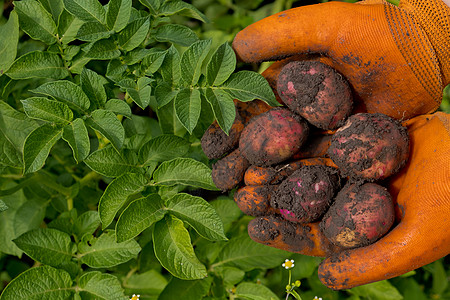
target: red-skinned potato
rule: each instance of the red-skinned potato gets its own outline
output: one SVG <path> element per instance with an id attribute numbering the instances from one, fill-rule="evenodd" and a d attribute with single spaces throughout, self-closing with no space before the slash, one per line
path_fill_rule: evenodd
<path id="1" fill-rule="evenodd" d="M 261 166 L 267 166 L 279 163 L 286 160 L 299 150 L 304 141 L 306 140 L 309 130 L 307 123 L 302 118 L 286 108 L 279 107 L 270 110 L 254 117 L 248 122 L 241 134 L 239 144 L 239 148 L 242 154 L 251 164 Z"/>
<path id="2" fill-rule="evenodd" d="M 353 179 L 358 180 L 374 181 L 384 179 L 398 172 L 407 162 L 409 155 L 409 138 L 407 130 L 398 121 L 380 113 L 373 114 L 365 113 L 359 113 L 349 117 L 345 125 L 337 130 L 333 136 L 328 151 L 329 156 L 338 167 L 344 176 L 348 176 Z"/>
<path id="3" fill-rule="evenodd" d="M 332 68 L 327 65 L 317 61 L 293 61 L 286 64 L 282 69 L 278 76 L 277 85 L 277 91 L 281 99 L 291 110 L 305 118 L 311 124 L 322 129 L 335 129 L 340 126 L 351 113 L 353 105 L 352 94 L 348 83 L 346 79 Z"/>
<path id="4" fill-rule="evenodd" d="M 320 227 L 324 235 L 334 244 L 340 247 L 348 249 L 366 246 L 374 242 L 387 233 L 393 224 L 395 218 L 394 205 L 391 196 L 386 188 L 374 183 L 360 183 L 347 184 L 338 194 L 334 202 L 328 210 L 320 223 Z"/>

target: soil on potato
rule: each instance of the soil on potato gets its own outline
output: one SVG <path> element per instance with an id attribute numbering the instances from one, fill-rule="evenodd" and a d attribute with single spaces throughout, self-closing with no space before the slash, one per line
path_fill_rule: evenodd
<path id="1" fill-rule="evenodd" d="M 232 189 L 238 185 L 243 179 L 244 174 L 246 170 L 249 166 L 249 163 L 247 159 L 241 155 L 238 147 L 237 149 L 232 152 L 228 155 L 215 163 L 212 167 L 212 179 L 216 186 L 218 188 L 224 192 Z"/>

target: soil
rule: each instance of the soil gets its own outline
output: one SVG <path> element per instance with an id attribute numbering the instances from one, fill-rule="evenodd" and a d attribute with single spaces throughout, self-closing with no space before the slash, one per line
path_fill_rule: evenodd
<path id="1" fill-rule="evenodd" d="M 243 179 L 245 171 L 249 166 L 249 162 L 245 157 L 241 155 L 239 148 L 238 148 L 225 157 L 213 164 L 212 169 L 212 179 L 216 186 L 218 188 L 223 191 L 227 191 L 232 189 L 238 185 Z"/>
<path id="2" fill-rule="evenodd" d="M 270 194 L 273 187 L 266 185 L 262 185 L 258 186 L 246 186 L 241 188 L 235 193 L 234 197 L 235 201 L 242 212 L 247 215 L 254 216 L 261 216 L 270 214 Z"/>

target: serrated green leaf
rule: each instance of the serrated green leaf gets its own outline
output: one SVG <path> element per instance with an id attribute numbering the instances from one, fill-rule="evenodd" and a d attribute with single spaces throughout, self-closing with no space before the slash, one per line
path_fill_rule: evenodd
<path id="1" fill-rule="evenodd" d="M 25 141 L 23 153 L 24 169 L 25 174 L 34 172 L 40 169 L 44 164 L 49 154 L 51 149 L 56 142 L 61 138 L 62 134 L 62 128 L 54 127 L 49 124 L 45 124 L 37 128 L 29 134 Z"/>
<path id="2" fill-rule="evenodd" d="M 78 31 L 76 35 L 76 39 L 83 41 L 90 42 L 94 42 L 102 39 L 107 38 L 112 34 L 106 27 L 106 26 L 97 22 L 87 22 L 82 24 Z"/>
<path id="3" fill-rule="evenodd" d="M 176 115 L 180 122 L 181 122 L 188 132 L 192 134 L 192 132 L 197 124 L 201 111 L 201 95 L 199 89 L 182 89 L 176 95 L 174 104 Z"/>
<path id="4" fill-rule="evenodd" d="M 128 151 L 124 151 L 118 152 L 114 147 L 110 146 L 95 151 L 90 154 L 84 161 L 88 167 L 96 172 L 105 176 L 113 178 L 120 176 L 125 173 L 130 172 L 137 172 L 138 170 L 136 166 L 137 164 L 137 158 L 133 153 Z"/>
<path id="5" fill-rule="evenodd" d="M 387 280 L 382 280 L 384 281 L 380 281 L 352 288 L 352 289 L 348 290 L 351 294 L 358 295 L 356 296 L 366 297 L 370 299 L 382 300 L 401 300 L 404 298 L 393 285 Z"/>
<path id="6" fill-rule="evenodd" d="M 175 299 L 192 300 L 204 299 L 204 296 L 206 296 L 210 290 L 211 284 L 213 280 L 213 276 L 198 280 L 182 280 L 175 277 L 171 279 L 169 283 L 159 296 L 157 300 L 171 300 Z"/>
<path id="7" fill-rule="evenodd" d="M 205 93 L 205 97 L 211 106 L 216 120 L 224 132 L 228 133 L 232 126 L 235 120 L 236 114 L 236 109 L 232 97 L 228 94 L 222 90 L 208 88 Z"/>
<path id="8" fill-rule="evenodd" d="M 42 5 L 52 16 L 55 23 L 57 23 L 61 14 L 62 13 L 64 9 L 64 5 L 62 0 L 39 0 Z"/>
<path id="9" fill-rule="evenodd" d="M 139 235 L 143 231 L 155 223 L 163 218 L 167 211 L 165 209 L 164 204 L 161 198 L 158 194 L 151 194 L 146 197 L 138 199 L 130 203 L 120 216 L 116 225 L 116 236 L 117 242 L 122 242 L 133 238 Z"/>
<path id="10" fill-rule="evenodd" d="M 217 190 L 211 178 L 211 169 L 203 163 L 190 158 L 176 158 L 172 160 L 163 162 L 155 171 L 153 175 L 156 184 L 164 185 L 168 186 L 178 184 L 196 187 L 211 190 Z"/>
<path id="11" fill-rule="evenodd" d="M 146 185 L 147 181 L 143 175 L 134 173 L 127 173 L 116 178 L 108 185 L 100 199 L 98 209 L 103 228 L 108 227 L 112 222 L 115 216 L 120 209 L 126 202 L 129 196 L 136 194 L 142 191 Z"/>
<path id="12" fill-rule="evenodd" d="M 97 109 L 91 113 L 91 117 L 87 120 L 87 124 L 94 129 L 101 133 L 105 138 L 109 140 L 114 147 L 118 150 L 122 148 L 125 137 L 125 131 L 121 123 L 113 112 L 101 109 Z"/>
<path id="13" fill-rule="evenodd" d="M 261 100 L 272 106 L 281 106 L 276 100 L 275 96 L 270 86 L 267 81 L 263 76 L 258 73 L 250 71 L 240 71 L 233 74 L 223 84 L 220 88 L 229 93 L 232 97 L 244 102 L 250 101 L 256 99 Z"/>
<path id="14" fill-rule="evenodd" d="M 109 29 L 118 32 L 125 28 L 130 18 L 132 6 L 132 0 L 111 0 L 108 4 L 108 9 L 106 15 L 106 23 Z"/>
<path id="15" fill-rule="evenodd" d="M 85 235 L 89 234 L 93 234 L 96 230 L 101 224 L 101 223 L 98 212 L 96 211 L 88 211 L 78 216 L 73 225 L 73 233 L 80 239 Z"/>
<path id="16" fill-rule="evenodd" d="M 63 263 L 68 262 L 72 259 L 72 255 L 76 252 L 76 246 L 72 243 L 69 235 L 59 230 L 47 228 L 39 228 L 26 232 L 14 240 L 15 244 L 30 257 L 39 262 L 52 266 L 57 267 Z"/>
<path id="17" fill-rule="evenodd" d="M 175 158 L 184 156 L 188 152 L 190 147 L 190 143 L 184 139 L 180 137 L 173 135 L 162 135 L 154 138 L 150 140 L 142 146 L 139 150 L 139 154 L 138 158 L 141 165 L 145 166 L 152 162 L 159 162 Z"/>
<path id="18" fill-rule="evenodd" d="M 118 37 L 118 42 L 122 49 L 126 51 L 130 51 L 134 49 L 140 45 L 145 39 L 149 30 L 150 26 L 150 19 L 146 17 L 135 20 L 127 25 L 120 33 Z"/>
<path id="19" fill-rule="evenodd" d="M 79 111 L 84 112 L 89 109 L 90 105 L 90 100 L 79 86 L 74 83 L 67 80 L 61 80 L 59 81 L 54 81 L 48 82 L 40 86 L 32 91 L 32 92 L 52 97 L 68 105 L 74 109 Z"/>
<path id="20" fill-rule="evenodd" d="M 111 99 L 106 102 L 105 107 L 106 110 L 114 112 L 116 114 L 125 116 L 129 118 L 133 117 L 132 116 L 132 112 L 130 106 L 126 101 L 119 99 Z"/>
<path id="21" fill-rule="evenodd" d="M 158 105 L 158 109 L 170 103 L 176 96 L 180 90 L 179 89 L 175 89 L 175 90 L 166 82 L 161 82 L 155 89 L 155 95 L 156 101 Z"/>
<path id="22" fill-rule="evenodd" d="M 10 282 L 10 283 L 3 291 L 1 295 L 1 300 L 26 299 L 32 300 L 49 299 L 67 299 L 74 293 L 74 289 L 72 287 L 73 282 L 70 276 L 66 271 L 53 268 L 49 266 L 43 266 L 39 267 L 31 268 L 20 274 Z M 28 288 L 24 288 L 25 285 Z"/>
<path id="23" fill-rule="evenodd" d="M 183 193 L 179 193 L 168 200 L 166 204 L 169 211 L 178 218 L 186 222 L 190 225 L 203 237 L 212 241 L 224 241 L 228 239 L 225 236 L 222 222 L 216 211 L 207 201 L 202 198 Z"/>
<path id="24" fill-rule="evenodd" d="M 181 60 L 180 55 L 177 49 L 172 45 L 167 51 L 163 62 L 160 70 L 164 81 L 169 83 L 173 86 L 177 85 L 181 79 L 181 72 L 180 68 Z"/>
<path id="25" fill-rule="evenodd" d="M 80 277 L 78 282 L 79 292 L 81 299 L 110 300 L 113 299 L 124 299 L 124 292 L 120 283 L 117 277 L 111 274 L 104 273 L 96 271 L 88 272 L 84 274 Z"/>
<path id="26" fill-rule="evenodd" d="M 33 0 L 24 0 L 20 1 L 16 1 L 14 4 L 15 10 L 19 17 L 19 21 L 21 29 L 25 32 L 32 38 L 43 42 L 49 45 L 53 44 L 57 41 L 56 34 L 57 30 L 56 25 L 53 19 L 51 14 L 37 1 Z"/>
<path id="27" fill-rule="evenodd" d="M 259 284 L 248 282 L 241 282 L 236 288 L 236 294 L 239 298 L 251 300 L 268 300 L 266 299 L 274 300 L 278 300 L 279 298 L 278 296 L 267 287 L 261 284 Z"/>
<path id="28" fill-rule="evenodd" d="M 159 9 L 159 14 L 165 16 L 170 16 L 176 14 L 187 16 L 201 21 L 206 23 L 209 22 L 209 21 L 205 15 L 201 12 L 194 6 L 191 4 L 181 1 L 166 1 Z"/>
<path id="29" fill-rule="evenodd" d="M 63 130 L 62 138 L 68 143 L 72 150 L 73 156 L 77 163 L 82 161 L 89 155 L 90 147 L 90 142 L 88 132 L 83 120 L 77 117 L 72 123 L 65 126 Z"/>
<path id="30" fill-rule="evenodd" d="M 73 114 L 69 107 L 65 104 L 57 101 L 49 100 L 48 98 L 40 97 L 31 97 L 24 100 L 21 100 L 24 110 L 28 117 L 58 124 L 66 124 L 73 120 Z"/>
<path id="31" fill-rule="evenodd" d="M 109 38 L 110 39 L 104 39 L 94 42 L 94 43 L 86 53 L 86 57 L 93 59 L 102 60 L 109 60 L 114 59 L 119 57 L 121 53 L 118 47 L 113 39 Z"/>
<path id="32" fill-rule="evenodd" d="M 58 26 L 57 31 L 58 29 L 58 34 L 62 43 L 66 45 L 75 39 L 78 32 L 81 27 L 81 26 L 86 22 L 75 17 L 65 10 L 63 10 L 59 18 Z"/>
<path id="33" fill-rule="evenodd" d="M 70 75 L 70 74 L 59 55 L 47 52 L 38 51 L 34 51 L 23 55 L 14 61 L 6 74 L 11 78 L 17 80 L 35 78 L 43 78 L 62 79 Z"/>
<path id="34" fill-rule="evenodd" d="M 181 75 L 183 80 L 188 86 L 192 86 L 197 84 L 201 74 L 203 61 L 204 61 L 208 53 L 211 46 L 211 40 L 201 40 L 194 43 L 182 54 L 181 61 Z"/>
<path id="35" fill-rule="evenodd" d="M 66 10 L 73 15 L 78 18 L 84 21 L 89 22 L 94 21 L 105 25 L 105 12 L 103 7 L 98 0 L 64 0 L 64 5 Z"/>
<path id="36" fill-rule="evenodd" d="M 94 107 L 100 108 L 104 106 L 106 102 L 107 98 L 106 92 L 104 86 L 108 81 L 100 75 L 90 69 L 84 68 L 80 75 L 81 81 L 81 87 L 85 93 L 94 105 Z"/>
<path id="37" fill-rule="evenodd" d="M 222 266 L 233 266 L 241 269 L 245 271 L 249 271 L 256 268 L 260 268 L 264 269 L 273 268 L 280 265 L 289 254 L 289 252 L 266 246 L 255 242 L 246 234 L 241 236 L 232 238 L 224 247 L 220 253 L 216 261 L 211 267 Z"/>
<path id="38" fill-rule="evenodd" d="M 177 24 L 164 24 L 157 28 L 154 37 L 157 41 L 162 42 L 169 42 L 177 44 L 184 46 L 189 46 L 198 40 L 197 35 L 188 27 L 183 25 Z"/>
<path id="39" fill-rule="evenodd" d="M 207 66 L 206 71 L 206 76 L 208 84 L 212 86 L 216 86 L 220 85 L 226 81 L 234 71 L 236 66 L 236 56 L 232 48 L 228 43 L 224 43 L 218 48 L 212 56 Z"/>
<path id="40" fill-rule="evenodd" d="M 7 22 L 0 27 L 0 36 L 2 37 L 0 40 L 0 76 L 7 72 L 9 68 L 13 63 L 15 59 L 16 55 L 19 36 L 19 22 L 17 13 L 14 11 L 12 11 L 9 18 Z"/>
<path id="41" fill-rule="evenodd" d="M 120 243 L 115 242 L 115 235 L 114 231 L 106 231 L 97 238 L 95 238 L 88 243 L 82 242 L 78 245 L 78 249 L 81 258 L 81 262 L 93 268 L 109 268 L 128 261 L 131 259 L 135 258 L 142 248 L 138 244 L 135 240 L 131 240 Z"/>
<path id="42" fill-rule="evenodd" d="M 198 259 L 195 255 L 191 242 L 189 234 L 182 221 L 171 215 L 166 215 L 165 218 L 156 223 L 153 233 L 153 242 L 155 253 L 162 266 L 170 272 L 174 276 L 185 280 L 201 279 L 207 276 L 206 268 Z"/>
<path id="43" fill-rule="evenodd" d="M 22 153 L 24 142 L 29 133 L 35 129 L 38 125 L 34 120 L 28 118 L 24 113 L 17 111 L 4 102 L 0 100 L 0 165 L 5 165 L 17 168 L 23 168 Z"/>

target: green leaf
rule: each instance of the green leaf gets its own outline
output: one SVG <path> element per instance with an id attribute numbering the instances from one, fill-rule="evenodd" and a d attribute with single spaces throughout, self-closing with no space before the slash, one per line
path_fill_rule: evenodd
<path id="1" fill-rule="evenodd" d="M 137 157 L 133 156 L 133 153 L 126 151 L 118 152 L 115 148 L 111 146 L 112 147 L 106 147 L 95 151 L 88 156 L 84 161 L 89 168 L 102 175 L 113 178 L 120 176 L 125 173 L 130 172 L 137 172 Z"/>
<path id="2" fill-rule="evenodd" d="M 204 299 L 203 297 L 207 295 L 210 289 L 213 277 L 208 277 L 203 279 L 197 280 L 181 280 L 173 276 L 169 283 L 159 296 L 157 300 L 171 300 L 175 299 L 192 300 Z"/>
<path id="3" fill-rule="evenodd" d="M 32 51 L 16 59 L 6 74 L 11 78 L 17 80 L 35 78 L 43 78 L 62 79 L 70 75 L 69 71 L 64 65 L 62 60 L 59 55 L 53 53 L 38 51 Z"/>
<path id="4" fill-rule="evenodd" d="M 28 117 L 45 121 L 52 122 L 58 124 L 66 124 L 73 120 L 73 114 L 69 107 L 65 104 L 57 101 L 50 100 L 46 98 L 42 97 L 32 97 L 21 101 L 23 105 L 24 110 Z"/>
<path id="5" fill-rule="evenodd" d="M 114 147 L 118 150 L 122 148 L 125 137 L 125 131 L 121 123 L 113 112 L 101 109 L 97 109 L 91 113 L 91 117 L 87 120 L 87 124 L 94 129 L 100 132 L 105 138 L 109 140 Z"/>
<path id="6" fill-rule="evenodd" d="M 228 133 L 232 126 L 234 122 L 236 115 L 236 109 L 232 97 L 228 94 L 222 90 L 208 88 L 205 93 L 205 97 L 211 106 L 216 120 L 224 132 Z"/>
<path id="7" fill-rule="evenodd" d="M 94 233 L 100 225 L 101 223 L 98 212 L 96 211 L 88 211 L 78 216 L 73 225 L 73 232 L 79 239 L 83 238 L 83 236 Z"/>
<path id="8" fill-rule="evenodd" d="M 155 253 L 162 266 L 170 272 L 173 276 L 186 280 L 201 279 L 207 276 L 206 268 L 196 257 L 192 246 L 189 234 L 184 226 L 182 221 L 171 215 L 166 215 L 165 218 L 156 223 L 153 233 L 153 242 Z"/>
<path id="9" fill-rule="evenodd" d="M 69 235 L 59 230 L 48 228 L 39 228 L 27 232 L 15 239 L 14 242 L 20 249 L 33 259 L 44 264 L 56 267 L 68 262 L 72 259 L 72 255 L 76 252 L 76 246 L 72 243 Z"/>
<path id="10" fill-rule="evenodd" d="M 80 292 L 81 299 L 109 300 L 112 299 L 124 299 L 125 295 L 119 281 L 116 276 L 109 274 L 96 271 L 92 272 L 88 272 L 82 275 L 78 281 L 78 285 Z"/>
<path id="11" fill-rule="evenodd" d="M 146 197 L 138 199 L 130 203 L 120 216 L 116 225 L 116 232 L 117 242 L 122 242 L 133 238 L 139 235 L 143 231 L 155 223 L 163 218 L 167 211 L 165 209 L 163 202 L 158 194 L 151 194 Z"/>
<path id="12" fill-rule="evenodd" d="M 384 281 L 380 281 L 352 288 L 352 289 L 348 290 L 350 293 L 358 296 L 365 297 L 376 300 L 400 300 L 404 298 L 393 285 L 387 280 L 382 280 Z"/>
<path id="13" fill-rule="evenodd" d="M 194 6 L 191 4 L 181 1 L 167 1 L 160 7 L 159 12 L 160 15 L 169 16 L 176 14 L 187 16 L 201 21 L 206 23 L 209 22 L 209 21 L 205 15 L 201 12 Z"/>
<path id="14" fill-rule="evenodd" d="M 106 26 L 97 22 L 87 22 L 82 24 L 78 31 L 76 35 L 76 39 L 83 41 L 90 42 L 94 42 L 102 39 L 107 38 L 112 34 L 106 27 Z"/>
<path id="15" fill-rule="evenodd" d="M 109 29 L 118 32 L 125 28 L 130 18 L 132 6 L 132 0 L 110 0 L 108 4 L 108 9 L 106 15 L 106 22 Z"/>
<path id="16" fill-rule="evenodd" d="M 149 270 L 145 272 L 142 272 L 142 268 L 140 268 L 140 273 L 134 273 L 130 276 L 124 279 L 122 283 L 125 290 L 126 294 L 139 294 L 143 299 L 144 295 L 152 299 L 157 299 L 159 294 L 163 291 L 167 284 L 167 279 L 159 272 L 153 269 Z M 142 259 L 142 251 L 140 257 Z M 183 298 L 183 300 L 188 300 L 184 298 Z M 155 260 L 157 259 L 153 257 Z"/>
<path id="17" fill-rule="evenodd" d="M 158 105 L 158 109 L 166 105 L 172 101 L 176 96 L 180 90 L 178 89 L 174 90 L 168 83 L 163 81 L 155 88 L 155 97 Z"/>
<path id="18" fill-rule="evenodd" d="M 27 200 L 25 197 L 22 188 L 14 193 L 7 195 L 1 197 L 3 202 L 8 206 L 8 210 L 5 211 L 0 214 L 0 252 L 7 254 L 16 256 L 20 258 L 22 254 L 22 252 L 12 241 L 19 236 L 16 233 L 16 226 L 15 221 L 18 216 L 17 211 L 18 213 L 26 202 L 27 204 Z M 11 182 L 10 183 L 2 186 L 2 188 L 16 188 L 21 186 Z"/>
<path id="19" fill-rule="evenodd" d="M 67 80 L 62 80 L 58 81 L 53 81 L 45 83 L 32 91 L 32 92 L 52 97 L 68 105 L 72 108 L 79 111 L 84 112 L 89 109 L 90 105 L 90 100 L 79 86 L 74 83 Z"/>
<path id="20" fill-rule="evenodd" d="M 115 42 L 112 38 L 108 38 L 110 39 L 104 39 L 94 42 L 94 43 L 89 49 L 85 55 L 89 58 L 93 59 L 102 60 L 110 60 L 116 58 L 118 58 L 121 54 L 119 49 Z"/>
<path id="21" fill-rule="evenodd" d="M 184 46 L 189 46 L 198 40 L 197 35 L 188 27 L 183 25 L 177 24 L 164 24 L 157 28 L 154 37 L 157 41 L 162 42 L 169 42 L 177 44 Z"/>
<path id="22" fill-rule="evenodd" d="M 130 51 L 134 49 L 140 45 L 145 39 L 149 30 L 150 26 L 150 19 L 147 17 L 143 18 L 140 18 L 128 24 L 120 33 L 118 37 L 118 42 L 122 49 L 126 51 Z"/>
<path id="23" fill-rule="evenodd" d="M 102 227 L 105 228 L 109 226 L 112 222 L 115 216 L 119 210 L 126 202 L 128 197 L 132 195 L 136 194 L 142 191 L 146 185 L 147 181 L 144 176 L 140 174 L 130 173 L 126 173 L 115 179 L 108 185 L 103 194 L 100 200 L 98 208 L 100 218 L 102 223 Z"/>
<path id="24" fill-rule="evenodd" d="M 115 242 L 115 236 L 114 231 L 106 231 L 97 238 L 93 238 L 89 243 L 85 242 L 81 242 L 78 246 L 79 254 L 80 252 L 81 262 L 93 268 L 107 268 L 115 266 L 128 261 L 131 259 L 136 258 L 137 254 L 140 252 L 141 248 L 135 240 L 131 240 L 120 243 Z"/>
<path id="25" fill-rule="evenodd" d="M 242 281 L 242 280 L 245 276 L 245 272 L 244 271 L 237 268 L 231 267 L 221 267 L 223 268 L 219 268 L 215 269 L 215 273 L 223 279 L 225 284 L 229 284 L 234 285 Z"/>
<path id="26" fill-rule="evenodd" d="M 156 72 L 162 65 L 164 61 L 167 51 L 159 51 L 154 48 L 153 48 L 148 52 L 146 52 L 146 54 L 142 59 L 140 66 L 141 66 L 142 73 L 147 74 L 145 75 L 150 75 Z M 138 55 L 135 59 L 139 57 Z"/>
<path id="27" fill-rule="evenodd" d="M 37 126 L 36 121 L 29 119 L 24 113 L 17 111 L 1 100 L 0 103 L 0 165 L 6 165 L 18 168 L 23 168 L 22 154 L 23 146 L 26 138 L 32 130 L 33 131 Z"/>
<path id="28" fill-rule="evenodd" d="M 93 71 L 84 67 L 80 77 L 81 79 L 81 87 L 85 93 L 94 105 L 94 107 L 100 108 L 104 106 L 106 102 L 107 98 L 106 91 L 105 92 L 104 84 L 108 83 L 107 80 L 100 75 Z"/>
<path id="29" fill-rule="evenodd" d="M 276 100 L 275 96 L 270 86 L 264 77 L 258 73 L 249 71 L 241 71 L 231 75 L 228 80 L 224 82 L 221 88 L 232 96 L 232 97 L 244 102 L 250 101 L 255 99 L 259 99 L 263 101 L 272 106 L 281 106 Z"/>
<path id="30" fill-rule="evenodd" d="M 0 199 L 0 212 L 3 212 L 9 209 L 9 208 L 2 199 L 1 201 Z"/>
<path id="31" fill-rule="evenodd" d="M 150 140 L 142 146 L 139 150 L 139 154 L 138 158 L 140 163 L 145 166 L 153 162 L 159 162 L 164 161 L 183 156 L 188 152 L 190 147 L 190 143 L 184 139 L 180 137 L 173 135 L 162 135 L 154 138 Z"/>
<path id="32" fill-rule="evenodd" d="M 108 63 L 107 70 L 105 76 L 109 79 L 116 83 L 121 81 L 125 76 L 125 73 L 128 67 L 128 66 L 119 59 L 113 59 Z"/>
<path id="33" fill-rule="evenodd" d="M 35 199 L 29 199 L 24 203 L 20 206 L 16 213 L 14 221 L 14 225 L 16 237 L 24 233 L 33 229 L 39 228 L 39 227 L 44 219 L 46 211 L 49 201 L 45 200 Z"/>
<path id="34" fill-rule="evenodd" d="M 145 109 L 149 104 L 151 99 L 151 86 L 147 84 L 149 78 L 145 77 L 142 77 L 138 79 L 137 84 L 137 89 L 133 88 L 127 88 L 126 90 L 130 97 L 141 109 Z"/>
<path id="35" fill-rule="evenodd" d="M 54 22 L 58 22 L 60 16 L 64 9 L 64 5 L 62 0 L 39 0 L 43 7 L 52 15 Z"/>
<path id="36" fill-rule="evenodd" d="M 0 26 L 0 36 L 2 37 L 0 40 L 0 76 L 7 72 L 10 67 L 13 63 L 16 56 L 19 36 L 19 24 L 17 12 L 13 11 L 10 14 L 9 20 L 4 24 Z"/>
<path id="37" fill-rule="evenodd" d="M 211 267 L 222 266 L 233 266 L 241 269 L 247 272 L 253 269 L 258 268 L 264 269 L 273 268 L 282 264 L 282 263 L 289 253 L 285 251 L 270 247 L 255 242 L 246 234 L 241 236 L 233 238 L 227 243 L 220 253 L 216 262 Z"/>
<path id="38" fill-rule="evenodd" d="M 114 112 L 116 114 L 125 116 L 129 118 L 132 118 L 132 112 L 130 106 L 126 101 L 119 99 L 111 99 L 106 102 L 105 107 L 106 110 Z"/>
<path id="39" fill-rule="evenodd" d="M 62 134 L 62 128 L 53 127 L 49 124 L 45 124 L 37 128 L 29 134 L 25 141 L 24 146 L 23 154 L 24 166 L 24 172 L 25 174 L 34 172 L 40 169 L 44 164 L 49 154 L 51 149 L 56 142 L 61 138 Z"/>
<path id="40" fill-rule="evenodd" d="M 51 14 L 37 1 L 33 0 L 23 0 L 14 2 L 15 11 L 16 11 L 19 17 L 20 28 L 25 32 L 32 38 L 43 42 L 49 45 L 53 44 L 57 41 L 56 34 L 57 30 L 56 25 L 53 19 Z"/>
<path id="41" fill-rule="evenodd" d="M 279 299 L 277 295 L 272 292 L 269 288 L 261 284 L 252 283 L 248 282 L 243 282 L 237 286 L 236 289 L 236 296 L 243 299 L 254 300 L 263 300 L 272 299 L 274 300 Z"/>
<path id="42" fill-rule="evenodd" d="M 151 10 L 149 11 L 153 14 L 156 14 L 161 5 L 162 0 L 139 0 L 139 2 L 145 6 Z"/>
<path id="43" fill-rule="evenodd" d="M 190 134 L 191 134 L 197 124 L 201 111 L 201 92 L 197 89 L 192 89 L 192 90 L 185 88 L 178 92 L 175 98 L 175 102 L 174 103 L 176 115 L 179 120 Z"/>
<path id="44" fill-rule="evenodd" d="M 66 45 L 72 41 L 75 40 L 79 30 L 84 23 L 86 23 L 84 21 L 74 17 L 70 13 L 65 10 L 63 10 L 59 18 L 58 27 L 58 34 L 60 37 L 62 43 Z"/>
<path id="45" fill-rule="evenodd" d="M 227 43 L 223 43 L 214 53 L 208 63 L 206 67 L 206 77 L 208 84 L 216 86 L 220 85 L 226 81 L 234 71 L 236 67 L 236 56 L 231 46 Z"/>
<path id="46" fill-rule="evenodd" d="M 212 241 L 226 241 L 227 239 L 225 235 L 222 222 L 219 216 L 215 210 L 207 201 L 202 198 L 183 193 L 178 193 L 167 201 L 167 209 L 178 218 L 186 222 L 191 226 L 203 237 Z"/>
<path id="47" fill-rule="evenodd" d="M 98 0 L 64 0 L 64 5 L 67 11 L 76 17 L 84 21 L 90 22 L 93 21 L 103 24 L 105 24 L 105 12 L 103 7 Z"/>
<path id="48" fill-rule="evenodd" d="M 90 142 L 88 132 L 84 122 L 81 118 L 76 118 L 73 122 L 69 124 L 64 127 L 63 132 L 62 138 L 68 143 L 72 150 L 73 156 L 77 163 L 82 161 L 89 155 L 90 147 Z"/>
<path id="49" fill-rule="evenodd" d="M 39 267 L 31 268 L 20 274 L 10 282 L 10 283 L 3 291 L 1 295 L 1 300 L 26 299 L 30 300 L 49 299 L 67 299 L 73 295 L 74 291 L 72 287 L 73 282 L 70 276 L 66 271 L 53 268 L 49 266 L 43 266 Z"/>
<path id="50" fill-rule="evenodd" d="M 181 72 L 180 68 L 181 60 L 180 55 L 177 49 L 172 45 L 167 51 L 163 62 L 161 66 L 161 74 L 164 81 L 169 83 L 173 86 L 178 84 L 181 78 Z"/>
<path id="51" fill-rule="evenodd" d="M 119 281 L 117 277 L 113 275 L 96 271 L 92 271 L 84 274 L 79 278 L 78 285 L 79 289 L 79 293 L 82 299 L 108 300 L 113 299 L 124 299 L 124 292 Z"/>
<path id="52" fill-rule="evenodd" d="M 198 81 L 200 77 L 202 69 L 202 65 L 208 53 L 211 46 L 211 40 L 199 40 L 191 45 L 182 55 L 181 60 L 181 75 L 183 80 L 187 85 L 194 86 Z"/>
<path id="53" fill-rule="evenodd" d="M 168 186 L 178 184 L 196 187 L 211 190 L 217 190 L 211 178 L 211 169 L 203 163 L 190 158 L 176 158 L 172 160 L 163 162 L 155 171 L 153 175 L 156 184 L 164 185 Z"/>

